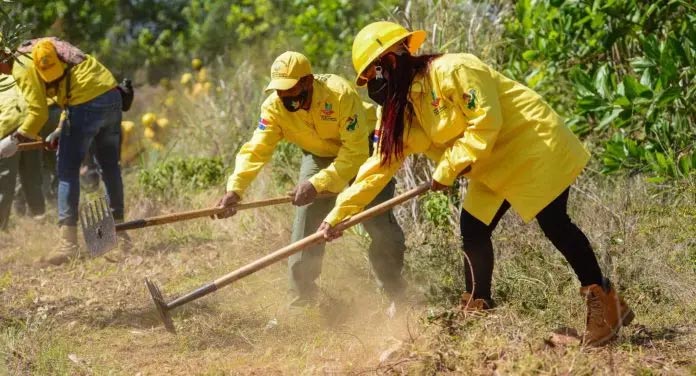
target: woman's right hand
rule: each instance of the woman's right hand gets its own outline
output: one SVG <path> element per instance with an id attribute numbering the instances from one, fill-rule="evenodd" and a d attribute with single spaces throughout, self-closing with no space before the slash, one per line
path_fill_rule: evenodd
<path id="1" fill-rule="evenodd" d="M 241 199 L 237 193 L 233 192 L 227 192 L 219 201 L 217 205 L 218 208 L 227 208 L 224 210 L 222 210 L 212 216 L 215 219 L 221 219 L 230 217 L 236 214 L 237 211 L 236 206 Z"/>
<path id="2" fill-rule="evenodd" d="M 342 236 L 343 232 L 338 230 L 334 227 L 333 227 L 328 223 L 323 221 L 317 231 L 322 232 L 325 240 L 327 241 L 331 241 L 336 239 Z"/>

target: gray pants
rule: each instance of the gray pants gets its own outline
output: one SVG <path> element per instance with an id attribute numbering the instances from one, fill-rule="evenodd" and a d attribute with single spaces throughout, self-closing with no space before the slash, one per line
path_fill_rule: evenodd
<path id="1" fill-rule="evenodd" d="M 368 256 L 379 286 L 390 296 L 395 296 L 401 293 L 406 285 L 401 275 L 405 248 L 405 240 L 404 235 L 391 210 L 362 223 L 364 227 L 370 236 L 371 242 L 368 251 Z M 298 296 L 311 298 L 317 291 L 315 280 L 321 273 L 322 261 L 325 249 L 325 242 L 307 248 L 303 251 L 289 257 L 289 275 L 291 292 Z M 297 208 L 293 227 L 292 242 L 297 241 L 315 232 L 323 220 L 335 205 L 335 199 L 320 199 L 308 205 Z M 334 158 L 325 158 L 305 153 L 302 159 L 299 182 L 307 180 L 316 173 L 330 164 Z M 393 179 L 375 199 L 369 206 L 373 206 L 393 198 L 395 186 Z"/>

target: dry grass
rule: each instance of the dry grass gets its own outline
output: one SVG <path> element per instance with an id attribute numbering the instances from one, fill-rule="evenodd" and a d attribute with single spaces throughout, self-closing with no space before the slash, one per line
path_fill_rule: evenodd
<path id="1" fill-rule="evenodd" d="M 372 283 L 361 239 L 351 235 L 330 246 L 320 283 L 324 292 L 321 307 L 300 312 L 287 310 L 285 264 L 277 264 L 174 312 L 178 335 L 168 334 L 159 323 L 143 283 L 144 276 L 159 281 L 167 298 L 190 290 L 287 243 L 290 230 L 291 207 L 246 212 L 226 221 L 201 220 L 131 232 L 137 248 L 128 254 L 115 251 L 107 257 L 38 270 L 31 261 L 56 243 L 52 218 L 41 224 L 18 218 L 9 232 L 1 234 L 2 254 L 0 261 L 0 352 L 3 358 L 0 374 L 111 374 L 136 375 L 183 374 L 330 374 L 433 373 L 444 372 L 486 374 L 548 373 L 553 374 L 690 374 L 695 373 L 696 253 L 693 191 L 672 192 L 666 201 L 650 193 L 645 185 L 634 181 L 623 184 L 594 183 L 601 180 L 584 178 L 573 193 L 573 216 L 588 233 L 607 272 L 622 289 L 639 317 L 614 344 L 602 349 L 588 349 L 573 345 L 554 347 L 546 341 L 553 329 L 562 326 L 582 327 L 584 310 L 572 272 L 533 225 L 524 226 L 512 215 L 506 216 L 495 236 L 498 258 L 495 280 L 496 297 L 501 305 L 491 316 L 452 320 L 444 296 L 433 296 L 431 305 L 402 309 L 393 321 L 384 316 L 385 304 Z M 434 246 L 410 231 L 409 263 L 423 262 L 421 250 Z M 194 206 L 205 206 L 215 199 L 214 191 L 193 196 Z M 146 204 L 133 192 L 131 207 L 149 207 L 149 215 L 166 209 Z M 275 194 L 262 177 L 254 190 L 259 196 Z M 426 291 L 438 278 L 417 287 Z"/>

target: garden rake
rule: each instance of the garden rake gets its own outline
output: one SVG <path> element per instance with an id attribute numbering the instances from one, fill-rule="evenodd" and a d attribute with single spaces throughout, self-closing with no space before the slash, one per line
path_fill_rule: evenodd
<path id="1" fill-rule="evenodd" d="M 229 208 L 216 207 L 170 214 L 134 220 L 116 224 L 105 197 L 94 202 L 86 204 L 82 209 L 80 216 L 80 221 L 86 245 L 93 257 L 106 253 L 117 245 L 116 232 L 130 230 L 171 223 L 204 217 L 213 216 Z M 234 206 L 238 211 L 247 209 L 263 207 L 292 202 L 292 197 L 285 196 L 239 204 Z M 333 193 L 318 193 L 317 200 L 337 196 Z"/>
<path id="2" fill-rule="evenodd" d="M 169 311 L 177 307 L 207 295 L 219 289 L 296 253 L 310 245 L 324 241 L 322 232 L 317 232 L 250 263 L 203 286 L 168 303 L 165 300 L 160 290 L 153 282 L 146 278 L 145 282 L 155 305 L 160 318 L 168 332 L 176 333 Z M 341 231 L 387 211 L 393 207 L 430 190 L 430 183 L 426 183 L 360 213 L 337 225 L 336 228 Z"/>

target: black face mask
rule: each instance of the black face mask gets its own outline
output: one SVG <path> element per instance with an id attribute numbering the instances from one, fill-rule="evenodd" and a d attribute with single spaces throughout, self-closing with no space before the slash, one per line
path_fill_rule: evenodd
<path id="1" fill-rule="evenodd" d="M 376 103 L 383 107 L 387 99 L 388 85 L 387 79 L 382 75 L 382 66 L 376 66 L 376 70 L 377 72 L 375 78 L 367 82 L 368 96 Z"/>
<path id="2" fill-rule="evenodd" d="M 295 112 L 301 109 L 304 105 L 308 97 L 308 91 L 309 90 L 305 89 L 298 94 L 298 95 L 290 97 L 282 97 L 281 99 L 285 108 L 290 112 Z"/>

